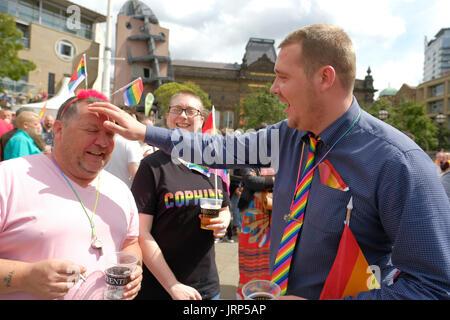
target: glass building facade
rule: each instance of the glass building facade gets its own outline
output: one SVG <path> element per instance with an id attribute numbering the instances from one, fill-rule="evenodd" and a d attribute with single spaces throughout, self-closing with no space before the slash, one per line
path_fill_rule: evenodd
<path id="1" fill-rule="evenodd" d="M 0 12 L 10 14 L 17 18 L 28 22 L 32 22 L 41 24 L 57 30 L 73 34 L 89 40 L 93 40 L 93 28 L 94 22 L 85 17 L 81 17 L 78 25 L 74 27 L 68 22 L 73 13 L 74 12 L 67 12 L 67 8 L 50 1 L 44 0 L 0 0 Z"/>
<path id="2" fill-rule="evenodd" d="M 436 34 L 435 39 L 425 43 L 424 69 L 423 80 L 424 82 L 439 78 L 444 77 L 450 74 L 450 27 L 442 29 Z"/>

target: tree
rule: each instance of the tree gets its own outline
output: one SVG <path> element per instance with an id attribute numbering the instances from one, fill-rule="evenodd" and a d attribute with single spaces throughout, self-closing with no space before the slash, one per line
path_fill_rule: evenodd
<path id="1" fill-rule="evenodd" d="M 173 95 L 178 92 L 184 90 L 190 91 L 196 94 L 201 100 L 205 108 L 209 110 L 211 109 L 212 105 L 207 93 L 205 92 L 193 82 L 178 83 L 176 82 L 169 82 L 171 83 L 166 83 L 160 86 L 154 93 L 155 97 L 158 99 L 158 106 L 160 109 L 161 114 L 165 114 L 167 112 L 170 100 Z"/>
<path id="2" fill-rule="evenodd" d="M 13 80 L 17 81 L 23 76 L 27 75 L 29 71 L 34 70 L 36 67 L 33 62 L 21 60 L 18 56 L 18 52 L 24 48 L 23 44 L 18 42 L 23 36 L 22 32 L 16 29 L 16 24 L 14 18 L 10 15 L 0 13 L 0 78 L 8 77 Z"/>
<path id="3" fill-rule="evenodd" d="M 380 98 L 379 100 L 375 101 L 367 111 L 374 116 L 378 118 L 379 110 L 387 110 L 389 115 L 385 122 L 386 122 L 399 130 L 404 132 L 408 132 L 414 135 L 416 143 L 424 150 L 434 150 L 437 145 L 437 139 L 438 129 L 435 123 L 426 115 L 425 108 L 423 105 L 416 104 L 415 102 L 407 100 L 402 101 L 398 106 L 393 106 L 391 102 L 385 98 Z"/>
<path id="4" fill-rule="evenodd" d="M 273 124 L 278 122 L 286 118 L 285 109 L 286 109 L 286 105 L 280 102 L 277 96 L 270 93 L 271 84 L 269 82 L 263 91 L 254 91 L 241 101 L 240 110 L 242 110 L 242 116 L 245 121 L 244 129 L 253 129 L 262 123 Z"/>

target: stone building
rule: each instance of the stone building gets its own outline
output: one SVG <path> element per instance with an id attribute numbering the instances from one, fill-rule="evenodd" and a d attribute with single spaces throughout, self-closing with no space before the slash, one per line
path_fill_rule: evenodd
<path id="1" fill-rule="evenodd" d="M 210 95 L 210 98 L 216 109 L 216 122 L 220 128 L 235 128 L 239 127 L 239 115 L 236 108 L 242 99 L 252 90 L 257 90 L 263 88 L 275 79 L 274 68 L 276 58 L 276 54 L 274 46 L 274 40 L 268 39 L 250 38 L 247 44 L 242 62 L 242 64 L 236 64 L 181 60 L 173 60 L 173 66 L 175 81 L 180 82 L 192 81 L 199 86 Z M 373 79 L 371 75 L 371 71 L 369 66 L 365 80 L 355 79 L 354 94 L 361 106 L 368 107 L 374 102 L 374 94 L 377 90 L 373 86 Z"/>
<path id="2" fill-rule="evenodd" d="M 371 75 L 371 71 L 370 66 L 367 71 L 367 75 L 366 75 L 364 80 L 359 79 L 355 79 L 355 81 L 353 93 L 357 99 L 361 107 L 370 107 L 374 100 L 374 94 L 377 90 L 373 86 L 373 78 Z"/>
<path id="3" fill-rule="evenodd" d="M 41 91 L 47 92 L 50 98 L 59 90 L 65 77 L 71 77 L 83 54 L 87 55 L 88 86 L 100 89 L 101 85 L 101 62 L 89 58 L 94 57 L 99 57 L 104 40 L 103 31 L 98 24 L 107 21 L 105 16 L 71 2 L 63 0 L 34 0 L 30 1 L 8 0 L 0 0 L 0 13 L 10 14 L 15 18 L 16 28 L 23 32 L 23 36 L 20 42 L 24 44 L 24 49 L 17 53 L 21 59 L 35 62 L 37 68 L 17 82 L 7 78 L 1 79 L 2 85 L 11 94 L 18 93 L 35 95 Z M 79 19 L 73 21 L 72 16 Z M 84 83 L 79 86 L 84 89 Z"/>
<path id="4" fill-rule="evenodd" d="M 196 61 L 178 60 L 173 60 L 173 66 L 175 81 L 181 82 L 191 81 L 195 83 L 203 90 L 208 93 L 213 104 L 216 110 L 216 123 L 219 128 L 237 128 L 239 125 L 239 115 L 236 108 L 244 97 L 252 90 L 257 90 L 263 88 L 275 79 L 274 69 L 276 54 L 274 47 L 274 40 L 255 38 L 250 38 L 246 46 L 242 64 L 238 64 Z"/>
<path id="5" fill-rule="evenodd" d="M 144 89 L 139 106 L 143 106 L 146 94 L 155 90 L 163 83 L 173 81 L 173 78 L 170 73 L 170 66 L 171 60 L 169 54 L 169 30 L 160 26 L 157 18 L 149 7 L 141 1 L 133 0 L 128 0 L 122 7 L 117 18 L 116 33 L 116 57 L 127 58 L 124 60 L 117 60 L 115 63 L 113 92 L 121 88 L 137 78 L 141 77 L 144 85 Z M 111 101 L 115 104 L 119 105 L 123 105 L 123 98 L 122 94 L 118 93 L 111 97 Z"/>

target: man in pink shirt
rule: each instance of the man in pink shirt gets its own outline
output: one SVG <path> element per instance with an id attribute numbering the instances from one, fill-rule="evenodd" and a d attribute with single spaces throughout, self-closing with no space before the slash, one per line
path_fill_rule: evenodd
<path id="1" fill-rule="evenodd" d="M 141 252 L 138 242 L 138 214 L 134 199 L 128 187 L 121 180 L 102 169 L 110 158 L 114 145 L 114 134 L 103 127 L 104 117 L 88 112 L 87 105 L 95 101 L 107 101 L 106 97 L 92 90 L 83 91 L 68 100 L 60 107 L 54 127 L 54 147 L 52 155 L 40 154 L 4 161 L 0 165 L 0 299 L 103 299 L 105 262 L 108 254 L 119 251 L 125 251 L 135 254 L 141 262 Z M 142 269 L 139 261 L 123 294 L 123 299 L 133 299 L 139 291 L 142 278 Z"/>
<path id="2" fill-rule="evenodd" d="M 14 127 L 12 123 L 12 113 L 10 110 L 6 110 L 0 109 L 0 137 L 5 133 L 13 129 Z"/>

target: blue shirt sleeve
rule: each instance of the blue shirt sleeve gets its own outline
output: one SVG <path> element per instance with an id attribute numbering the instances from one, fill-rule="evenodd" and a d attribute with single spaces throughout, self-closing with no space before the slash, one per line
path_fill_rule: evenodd
<path id="1" fill-rule="evenodd" d="M 389 285 L 382 285 L 381 289 L 358 293 L 355 299 L 449 299 L 450 285 L 450 204 L 446 198 L 441 184 L 425 153 L 418 150 L 412 150 L 407 152 L 392 156 L 381 173 L 377 195 L 380 219 L 383 227 L 392 244 L 392 253 L 391 258 L 393 266 L 400 270 L 398 277 Z"/>

